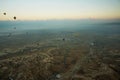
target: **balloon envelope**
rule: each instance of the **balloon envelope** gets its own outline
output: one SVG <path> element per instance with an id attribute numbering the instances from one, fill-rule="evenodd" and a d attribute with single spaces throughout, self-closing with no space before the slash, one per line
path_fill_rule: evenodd
<path id="1" fill-rule="evenodd" d="M 13 17 L 15 21 L 16 19 L 15 15 L 14 17 Z"/>
<path id="2" fill-rule="evenodd" d="M 5 15 L 6 15 L 6 13 L 2 13 Z"/>

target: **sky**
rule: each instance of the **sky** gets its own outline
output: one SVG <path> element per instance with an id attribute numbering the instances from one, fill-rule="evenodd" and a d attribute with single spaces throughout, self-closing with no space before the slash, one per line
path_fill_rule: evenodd
<path id="1" fill-rule="evenodd" d="M 17 18 L 17 20 L 41 20 L 58 19 L 120 19 L 120 0 L 0 0 L 0 20 L 13 20 L 13 16 L 16 16 Z M 6 16 L 2 14 L 5 12 L 8 14 Z"/>

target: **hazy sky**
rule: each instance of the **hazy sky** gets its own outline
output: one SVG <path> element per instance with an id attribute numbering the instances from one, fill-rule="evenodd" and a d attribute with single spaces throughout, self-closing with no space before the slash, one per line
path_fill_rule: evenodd
<path id="1" fill-rule="evenodd" d="M 103 19 L 114 19 L 119 18 L 120 20 L 120 0 L 0 0 L 0 20 L 12 20 L 13 15 L 14 16 L 17 16 L 17 19 L 20 20 L 38 20 L 55 19 L 81 19 L 86 18 Z M 5 17 L 3 14 L 3 12 L 6 12 L 7 14 Z"/>

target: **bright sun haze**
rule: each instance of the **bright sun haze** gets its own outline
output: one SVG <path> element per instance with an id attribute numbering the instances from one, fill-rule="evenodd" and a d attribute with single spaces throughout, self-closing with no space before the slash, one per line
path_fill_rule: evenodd
<path id="1" fill-rule="evenodd" d="M 96 19 L 120 19 L 120 0 L 0 0 L 0 20 L 11 20 L 12 18 L 12 16 L 17 16 L 18 20 L 40 20 L 57 19 L 89 19 L 89 18 Z M 8 14 L 5 16 L 3 16 L 4 11 L 5 12 Z"/>

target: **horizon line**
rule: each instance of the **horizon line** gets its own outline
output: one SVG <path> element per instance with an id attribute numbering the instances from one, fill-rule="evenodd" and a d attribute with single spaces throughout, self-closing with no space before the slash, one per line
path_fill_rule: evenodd
<path id="1" fill-rule="evenodd" d="M 50 21 L 54 20 L 58 21 L 61 20 L 59 21 L 64 20 L 120 20 L 120 18 L 105 18 L 107 19 L 103 18 L 81 18 L 77 19 L 43 19 L 31 20 L 33 19 L 29 20 L 25 19 L 27 20 L 19 20 L 21 19 L 15 20 L 0 20 L 1 21 Z"/>

